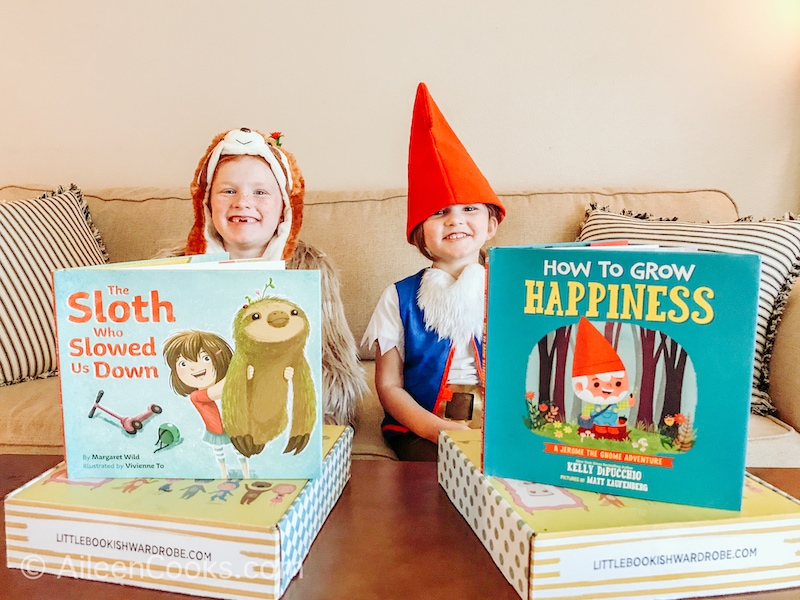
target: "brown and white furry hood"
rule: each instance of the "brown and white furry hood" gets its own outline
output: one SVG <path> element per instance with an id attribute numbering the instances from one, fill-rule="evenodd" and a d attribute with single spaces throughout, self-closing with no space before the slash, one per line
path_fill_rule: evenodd
<path id="1" fill-rule="evenodd" d="M 256 130 L 242 128 L 220 133 L 214 138 L 198 164 L 191 186 L 195 221 L 187 239 L 186 254 L 190 255 L 224 251 L 223 240 L 216 230 L 211 217 L 209 193 L 220 157 L 230 155 L 249 155 L 262 157 L 270 168 L 276 179 L 284 202 L 282 217 L 274 236 L 270 241 L 263 256 L 270 260 L 288 260 L 292 255 L 297 245 L 299 233 L 302 223 L 305 188 L 304 179 L 293 155 L 278 145 L 277 140 Z M 281 134 L 272 134 L 278 139 Z"/>
<path id="2" fill-rule="evenodd" d="M 210 211 L 209 193 L 220 155 L 239 154 L 262 156 L 275 174 L 284 202 L 283 216 L 275 236 L 270 242 L 263 257 L 273 260 L 286 260 L 287 269 L 320 270 L 322 296 L 322 345 L 323 403 L 325 423 L 354 424 L 359 399 L 369 393 L 363 370 L 359 363 L 356 345 L 347 323 L 341 298 L 338 275 L 325 253 L 297 239 L 302 225 L 305 187 L 304 180 L 293 155 L 277 145 L 280 134 L 276 132 L 268 137 L 259 132 L 245 128 L 222 133 L 214 138 L 198 165 L 191 187 L 195 219 L 185 247 L 169 253 L 200 254 L 223 250 L 222 241 L 213 224 Z"/>

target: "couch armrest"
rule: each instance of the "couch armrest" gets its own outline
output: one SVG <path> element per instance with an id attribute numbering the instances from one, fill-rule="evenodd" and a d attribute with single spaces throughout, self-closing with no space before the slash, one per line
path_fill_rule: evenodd
<path id="1" fill-rule="evenodd" d="M 793 288 L 777 329 L 770 367 L 770 395 L 778 411 L 777 417 L 800 432 L 800 278 Z"/>

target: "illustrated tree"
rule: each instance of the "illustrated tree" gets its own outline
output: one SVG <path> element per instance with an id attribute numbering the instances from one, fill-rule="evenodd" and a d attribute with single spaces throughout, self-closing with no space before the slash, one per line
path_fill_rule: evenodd
<path id="1" fill-rule="evenodd" d="M 567 357 L 572 325 L 559 328 L 543 337 L 538 343 L 539 363 L 539 390 L 538 403 L 550 405 L 558 407 L 560 414 L 564 415 L 565 399 L 565 381 Z"/>
<path id="2" fill-rule="evenodd" d="M 674 415 L 681 412 L 681 402 L 686 365 L 688 356 L 684 348 L 664 333 L 660 333 L 661 339 L 661 345 L 664 349 L 663 358 L 665 381 L 662 415 Z"/>
<path id="3" fill-rule="evenodd" d="M 569 382 L 567 370 L 567 358 L 569 347 L 569 342 L 572 330 L 572 325 L 559 328 L 556 333 L 555 350 L 555 379 L 553 387 L 553 400 L 554 404 L 559 410 L 559 414 L 566 416 L 565 409 L 566 380 Z"/>
<path id="4" fill-rule="evenodd" d="M 618 350 L 620 336 L 623 324 L 620 322 L 607 321 L 604 326 L 604 336 L 614 349 Z"/>
<path id="5" fill-rule="evenodd" d="M 658 337 L 658 332 L 645 328 L 637 326 L 639 331 L 639 338 L 641 350 L 640 381 L 639 396 L 637 400 L 639 404 L 638 415 L 638 420 L 645 425 L 652 425 L 655 400 L 655 391 L 659 360 L 664 352 L 664 341 Z"/>

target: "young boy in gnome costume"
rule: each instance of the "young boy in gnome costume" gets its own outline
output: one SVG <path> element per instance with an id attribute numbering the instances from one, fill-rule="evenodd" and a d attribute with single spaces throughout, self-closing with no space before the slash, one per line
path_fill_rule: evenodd
<path id="1" fill-rule="evenodd" d="M 298 237 L 302 222 L 305 187 L 304 180 L 293 155 L 280 145 L 281 134 L 277 132 L 268 137 L 255 130 L 242 128 L 221 133 L 214 138 L 198 164 L 191 187 L 194 210 L 194 221 L 186 245 L 172 253 L 189 255 L 227 251 L 232 258 L 263 258 L 269 260 L 285 260 L 287 269 L 319 270 L 321 275 L 322 300 L 322 342 L 323 406 L 325 423 L 353 424 L 357 402 L 367 391 L 363 370 L 358 362 L 356 345 L 346 321 L 340 296 L 338 276 L 324 253 L 300 241 Z"/>
<path id="2" fill-rule="evenodd" d="M 410 136 L 408 174 L 407 240 L 432 262 L 432 266 L 388 287 L 382 294 L 361 343 L 377 343 L 376 370 L 376 388 L 385 413 L 382 429 L 385 439 L 401 460 L 437 460 L 437 437 L 441 430 L 481 427 L 484 378 L 482 354 L 485 272 L 482 246 L 493 237 L 505 213 L 504 207 L 444 118 L 423 83 L 417 89 Z"/>
<path id="3" fill-rule="evenodd" d="M 573 353 L 572 378 L 573 389 L 582 402 L 582 408 L 579 420 L 579 432 L 590 432 L 597 438 L 623 440 L 628 439 L 627 419 L 620 416 L 619 412 L 634 406 L 636 401 L 633 395 L 629 393 L 629 381 L 626 369 L 617 352 L 609 342 L 585 317 L 581 317 L 578 324 L 575 346 Z"/>

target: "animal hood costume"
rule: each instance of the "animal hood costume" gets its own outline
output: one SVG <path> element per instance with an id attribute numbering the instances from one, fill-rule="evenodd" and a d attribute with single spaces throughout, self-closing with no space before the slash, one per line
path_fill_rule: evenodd
<path id="1" fill-rule="evenodd" d="M 287 269 L 320 270 L 322 298 L 322 341 L 323 407 L 326 423 L 344 424 L 355 423 L 355 411 L 359 398 L 368 393 L 364 373 L 359 363 L 355 341 L 347 324 L 341 299 L 338 277 L 332 264 L 324 253 L 302 242 L 298 236 L 302 224 L 305 187 L 304 179 L 293 155 L 280 146 L 281 133 L 276 132 L 268 136 L 247 127 L 221 133 L 214 138 L 198 164 L 191 187 L 194 210 L 194 223 L 189 234 L 184 253 L 190 255 L 224 251 L 224 241 L 215 228 L 211 216 L 209 193 L 220 158 L 229 155 L 247 155 L 262 157 L 276 178 L 284 203 L 281 220 L 263 255 L 268 260 L 285 260 Z"/>
<path id="2" fill-rule="evenodd" d="M 283 201 L 282 218 L 272 239 L 267 246 L 263 258 L 270 260 L 288 260 L 295 250 L 302 221 L 303 203 L 305 188 L 304 180 L 292 154 L 277 146 L 281 134 L 277 132 L 268 137 L 247 127 L 216 135 L 197 167 L 191 189 L 195 218 L 194 225 L 188 237 L 186 254 L 201 254 L 224 251 L 224 241 L 216 230 L 212 221 L 209 197 L 211 187 L 219 160 L 222 156 L 235 155 L 259 156 L 264 159 L 277 180 Z"/>

